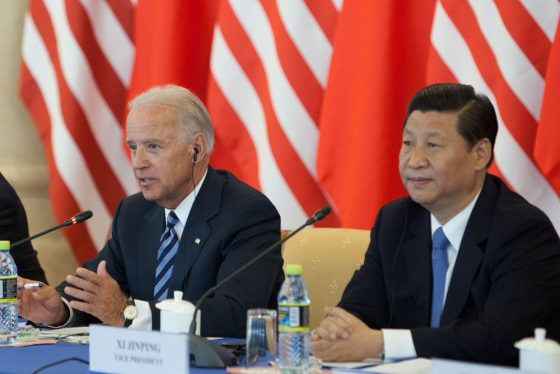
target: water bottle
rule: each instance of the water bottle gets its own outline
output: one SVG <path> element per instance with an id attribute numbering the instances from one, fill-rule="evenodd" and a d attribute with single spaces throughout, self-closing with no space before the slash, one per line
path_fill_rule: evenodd
<path id="1" fill-rule="evenodd" d="M 10 345 L 16 343 L 18 330 L 17 285 L 17 268 L 13 258 L 10 253 L 10 241 L 0 241 L 0 345 Z"/>
<path id="2" fill-rule="evenodd" d="M 301 265 L 291 264 L 286 266 L 286 278 L 282 286 L 278 296 L 278 323 L 279 337 L 278 354 L 279 366 L 282 372 L 286 374 L 303 374 L 308 373 L 309 369 L 310 335 L 309 328 L 309 309 L 310 301 L 308 292 L 301 277 L 302 271 Z"/>

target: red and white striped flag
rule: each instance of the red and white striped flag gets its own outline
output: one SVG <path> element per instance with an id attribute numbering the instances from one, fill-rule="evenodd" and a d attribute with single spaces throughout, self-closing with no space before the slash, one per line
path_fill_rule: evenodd
<path id="1" fill-rule="evenodd" d="M 490 97 L 499 112 L 500 129 L 496 146 L 496 163 L 490 171 L 502 176 L 514 189 L 545 211 L 560 229 L 560 148 L 555 144 L 560 135 L 557 119 L 560 115 L 560 36 L 557 30 L 560 8 L 558 0 L 429 0 L 420 2 L 353 0 L 136 0 L 46 0 L 31 0 L 25 23 L 21 95 L 36 122 L 47 153 L 51 180 L 51 197 L 57 219 L 61 221 L 82 209 L 93 209 L 94 218 L 83 233 L 75 228 L 67 233 L 80 261 L 100 250 L 117 200 L 137 190 L 123 145 L 122 119 L 126 100 L 156 84 L 175 83 L 191 88 L 208 106 L 216 131 L 216 146 L 210 164 L 232 170 L 237 176 L 266 193 L 280 210 L 283 228 L 294 228 L 318 208 L 329 203 L 335 210 L 321 225 L 370 229 L 379 206 L 405 193 L 398 176 L 397 161 L 406 104 L 415 91 L 433 82 L 460 82 L 470 84 Z"/>
<path id="2" fill-rule="evenodd" d="M 316 170 L 321 104 L 328 77 L 334 27 L 341 3 L 328 0 L 288 1 L 247 1 L 231 0 L 223 3 L 215 27 L 210 65 L 211 73 L 207 98 L 208 108 L 215 125 L 217 144 L 229 151 L 243 171 L 242 178 L 261 190 L 271 199 L 281 214 L 283 227 L 294 228 L 300 225 L 319 208 L 330 203 L 329 198 L 320 185 Z M 329 227 L 340 225 L 336 210 L 319 224 Z"/>
<path id="3" fill-rule="evenodd" d="M 531 1 L 449 0 L 437 1 L 431 37 L 432 49 L 428 64 L 427 82 L 454 81 L 471 84 L 478 90 L 488 95 L 497 110 L 499 127 L 495 148 L 495 162 L 490 171 L 503 177 L 510 186 L 546 213 L 560 232 L 560 208 L 558 176 L 552 181 L 553 174 L 560 165 L 560 148 L 551 145 L 560 134 L 558 123 L 551 120 L 551 116 L 558 118 L 560 105 L 549 97 L 543 123 L 541 117 L 545 93 L 558 96 L 560 81 L 556 79 L 560 65 L 548 63 L 552 47 L 560 48 L 560 39 L 555 39 L 560 11 L 560 3 L 556 0 Z M 537 144 L 537 135 L 541 131 L 540 140 Z"/>
<path id="4" fill-rule="evenodd" d="M 81 211 L 91 209 L 94 213 L 93 218 L 65 232 L 80 262 L 90 258 L 103 246 L 116 204 L 121 198 L 138 190 L 128 158 L 123 148 L 123 132 L 121 123 L 134 57 L 134 47 L 132 39 L 133 5 L 126 1 L 31 0 L 24 24 L 20 94 L 35 122 L 46 152 L 50 181 L 50 195 L 56 219 L 61 222 Z"/>

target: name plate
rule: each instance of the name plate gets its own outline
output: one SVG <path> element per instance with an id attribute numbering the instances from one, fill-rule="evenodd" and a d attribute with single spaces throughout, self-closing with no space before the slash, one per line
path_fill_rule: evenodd
<path id="1" fill-rule="evenodd" d="M 89 348 L 90 364 L 90 370 L 95 372 L 108 373 L 137 374 L 170 373 L 189 374 L 189 365 L 188 338 L 186 334 L 169 334 L 156 331 L 146 331 L 115 327 L 100 325 L 90 325 L 90 344 Z"/>

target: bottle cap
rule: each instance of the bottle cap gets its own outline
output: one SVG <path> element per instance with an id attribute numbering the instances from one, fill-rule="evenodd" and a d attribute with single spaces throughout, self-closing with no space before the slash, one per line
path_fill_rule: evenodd
<path id="1" fill-rule="evenodd" d="M 0 250 L 9 250 L 10 248 L 10 241 L 4 240 L 0 240 Z"/>
<path id="2" fill-rule="evenodd" d="M 302 266 L 299 264 L 287 264 L 286 267 L 286 274 L 289 275 L 301 275 L 302 273 Z"/>

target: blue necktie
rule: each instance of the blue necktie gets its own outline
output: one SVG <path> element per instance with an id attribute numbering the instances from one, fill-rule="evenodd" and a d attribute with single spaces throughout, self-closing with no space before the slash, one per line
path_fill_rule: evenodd
<path id="1" fill-rule="evenodd" d="M 158 301 L 166 299 L 168 294 L 169 282 L 172 273 L 174 262 L 174 258 L 177 252 L 178 246 L 178 237 L 174 227 L 179 221 L 173 210 L 168 214 L 166 228 L 160 240 L 161 242 L 158 252 L 156 274 L 154 293 L 154 299 Z"/>
<path id="2" fill-rule="evenodd" d="M 441 314 L 442 313 L 445 287 L 446 277 L 448 266 L 447 247 L 449 242 L 441 226 L 435 232 L 433 237 L 432 258 L 433 282 L 432 302 L 431 319 L 430 327 L 439 327 Z"/>

